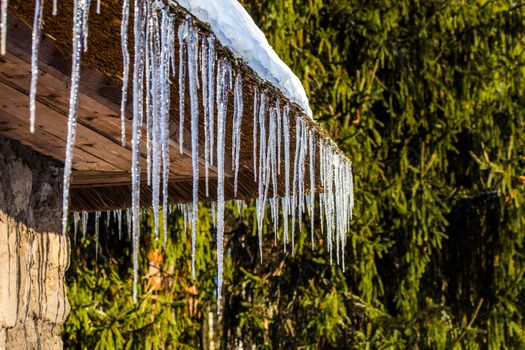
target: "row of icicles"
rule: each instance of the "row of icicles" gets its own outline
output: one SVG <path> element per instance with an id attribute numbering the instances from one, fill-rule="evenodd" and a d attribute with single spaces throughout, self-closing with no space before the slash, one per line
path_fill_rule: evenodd
<path id="1" fill-rule="evenodd" d="M 141 172 L 140 163 L 140 142 L 146 142 L 147 156 L 147 183 L 152 189 L 152 203 L 155 237 L 159 238 L 159 212 L 162 208 L 165 218 L 170 207 L 168 203 L 168 186 L 170 171 L 170 124 L 171 80 L 178 80 L 179 144 L 181 154 L 184 146 L 185 94 L 189 94 L 192 166 L 193 174 L 193 200 L 186 212 L 191 227 L 192 247 L 192 276 L 195 276 L 195 245 L 196 241 L 199 179 L 199 118 L 204 119 L 204 178 L 207 197 L 209 168 L 213 166 L 217 169 L 217 193 L 215 211 L 217 225 L 218 297 L 220 302 L 222 284 L 225 195 L 225 147 L 228 100 L 233 89 L 233 113 L 231 153 L 235 197 L 237 193 L 241 128 L 243 117 L 243 82 L 241 73 L 234 70 L 229 59 L 218 57 L 215 50 L 215 38 L 199 32 L 188 14 L 179 25 L 167 5 L 158 0 L 134 0 L 133 47 L 135 53 L 132 65 L 128 48 L 128 31 L 131 6 L 128 0 L 123 0 L 121 28 L 121 44 L 123 63 L 123 79 L 121 109 L 122 125 L 122 144 L 125 145 L 125 120 L 128 86 L 131 77 L 133 115 L 132 122 L 132 204 L 129 215 L 133 248 L 134 300 L 137 296 Z M 335 242 L 336 260 L 344 265 L 345 234 L 349 229 L 353 206 L 353 180 L 350 162 L 329 139 L 321 138 L 307 122 L 297 115 L 293 116 L 289 104 L 281 104 L 278 98 L 272 103 L 268 91 L 254 86 L 253 111 L 253 171 L 258 190 L 256 201 L 257 222 L 260 250 L 262 255 L 263 223 L 268 204 L 275 233 L 281 219 L 283 226 L 285 251 L 290 240 L 293 252 L 296 220 L 300 228 L 303 213 L 307 213 L 312 221 L 312 247 L 313 239 L 315 191 L 307 191 L 306 182 L 314 190 L 316 182 L 324 192 L 319 194 L 320 226 L 325 232 L 331 261 Z M 90 0 L 74 0 L 71 84 L 67 142 L 64 171 L 63 212 L 63 228 L 65 233 L 67 225 L 70 180 L 75 142 L 81 53 L 87 51 L 88 23 Z M 43 0 L 35 0 L 32 52 L 32 75 L 30 97 L 30 130 L 34 133 L 36 89 L 38 76 L 38 52 L 41 34 L 43 11 Z M 5 54 L 7 19 L 7 0 L 0 0 L 0 50 Z M 291 121 L 295 121 L 295 152 L 291 152 Z M 278 177 L 284 175 L 284 190 L 278 188 Z M 167 232 L 167 220 L 162 220 L 163 232 Z M 97 13 L 100 13 L 100 1 L 97 1 Z M 52 4 L 56 15 L 56 0 Z M 316 175 L 316 161 L 320 166 Z M 180 47 L 174 48 L 177 40 Z M 141 133 L 146 132 L 144 141 Z"/>

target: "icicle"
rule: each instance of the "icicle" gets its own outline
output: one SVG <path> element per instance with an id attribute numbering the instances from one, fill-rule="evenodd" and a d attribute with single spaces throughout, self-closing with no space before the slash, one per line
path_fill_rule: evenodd
<path id="1" fill-rule="evenodd" d="M 156 3 L 147 2 L 148 6 L 147 18 L 148 22 L 146 32 L 146 92 L 150 102 L 148 109 L 148 116 L 149 132 L 148 139 L 151 144 L 151 166 L 152 204 L 154 220 L 154 235 L 156 241 L 159 237 L 159 211 L 160 183 L 162 148 L 161 116 L 164 96 L 161 92 L 162 69 L 161 62 L 159 62 L 160 52 L 161 48 L 158 17 L 155 5 Z"/>
<path id="2" fill-rule="evenodd" d="M 231 87 L 232 73 L 230 64 L 226 59 L 222 59 L 218 64 L 217 81 L 217 167 L 218 171 L 217 190 L 217 251 L 218 271 L 217 300 L 220 311 L 220 303 L 222 296 L 223 268 L 223 256 L 224 212 L 225 208 L 224 189 L 224 179 L 225 163 L 224 159 L 225 153 L 225 136 L 228 101 L 228 92 Z"/>
<path id="3" fill-rule="evenodd" d="M 124 147 L 126 143 L 125 132 L 125 114 L 127 102 L 127 93 L 129 78 L 129 73 L 130 57 L 128 47 L 128 37 L 129 15 L 130 7 L 129 0 L 123 0 L 121 27 L 121 47 L 123 63 L 123 78 L 122 87 L 121 110 L 121 142 Z"/>
<path id="4" fill-rule="evenodd" d="M 269 128 L 270 132 L 268 140 L 267 161 L 268 174 L 267 178 L 269 179 L 271 174 L 272 186 L 272 193 L 273 197 L 270 201 L 271 215 L 274 228 L 274 243 L 276 244 L 277 240 L 278 218 L 278 186 L 277 182 L 278 178 L 277 165 L 277 144 L 276 140 L 277 136 L 277 113 L 278 108 L 272 108 L 270 111 L 270 126 Z M 267 187 L 269 187 L 269 183 L 267 183 Z"/>
<path id="5" fill-rule="evenodd" d="M 100 211 L 96 211 L 95 214 L 95 245 L 96 261 L 98 258 L 98 250 L 99 232 L 99 228 L 101 212 Z"/>
<path id="6" fill-rule="evenodd" d="M 110 210 L 106 211 L 106 218 L 105 225 L 106 233 L 108 233 L 109 226 L 110 220 L 110 216 L 111 212 L 109 211 Z"/>
<path id="7" fill-rule="evenodd" d="M 302 126 L 301 141 L 301 156 L 300 160 L 301 164 L 300 166 L 301 176 L 299 186 L 299 210 L 300 214 L 299 221 L 299 230 L 301 230 L 301 225 L 303 214 L 305 213 L 306 191 L 305 192 L 306 184 L 306 162 L 308 155 L 308 144 L 309 146 L 308 137 L 308 127 L 305 120 L 303 118 L 301 121 Z"/>
<path id="8" fill-rule="evenodd" d="M 334 182 L 333 177 L 334 173 L 333 164 L 334 166 L 333 151 L 328 145 L 321 143 L 320 146 L 321 172 L 321 179 L 323 186 L 323 190 L 324 192 L 322 201 L 324 206 L 323 211 L 324 217 L 326 224 L 326 230 L 327 244 L 330 257 L 330 261 L 332 264 L 333 256 L 334 223 L 334 197 L 333 192 Z"/>
<path id="9" fill-rule="evenodd" d="M 69 107 L 68 126 L 68 130 L 64 168 L 63 195 L 63 234 L 65 234 L 67 229 L 67 221 L 69 201 L 69 193 L 73 156 L 76 134 L 76 116 L 78 104 L 78 93 L 80 78 L 80 57 L 82 49 L 82 42 L 87 39 L 87 23 L 89 8 L 89 0 L 74 0 L 73 31 L 73 46 L 72 64 Z"/>
<path id="10" fill-rule="evenodd" d="M 184 124 L 185 100 L 185 85 L 186 65 L 184 61 L 185 53 L 185 46 L 184 42 L 186 37 L 188 33 L 188 21 L 186 20 L 178 27 L 179 54 L 179 139 L 180 153 L 183 153 Z"/>
<path id="11" fill-rule="evenodd" d="M 304 213 L 305 209 L 305 163 L 306 155 L 308 151 L 307 146 L 308 146 L 307 137 L 307 127 L 306 122 L 302 118 L 300 121 L 301 128 L 300 133 L 300 138 L 297 140 L 300 144 L 299 160 L 298 167 L 298 179 L 297 183 L 298 187 L 298 218 L 299 232 L 301 232 L 302 224 L 302 217 Z"/>
<path id="12" fill-rule="evenodd" d="M 80 218 L 80 216 L 78 212 L 74 212 L 73 215 L 74 233 L 74 245 L 76 246 L 77 237 L 78 229 L 78 225 Z"/>
<path id="13" fill-rule="evenodd" d="M 320 177 L 319 175 L 321 186 L 322 188 L 324 185 L 324 173 L 323 171 L 324 163 L 322 155 L 323 147 L 323 141 L 321 138 L 319 141 L 319 153 L 318 151 L 319 159 L 319 169 Z M 323 214 L 324 208 L 324 195 L 323 193 L 319 193 L 319 209 L 320 225 L 321 235 L 324 235 L 324 212 Z M 324 192 L 324 187 L 323 190 Z"/>
<path id="14" fill-rule="evenodd" d="M 35 128 L 36 100 L 37 84 L 39 71 L 38 68 L 38 54 L 40 43 L 42 25 L 43 11 L 43 0 L 35 0 L 35 8 L 33 28 L 32 37 L 32 46 L 31 69 L 30 103 L 30 132 L 34 134 Z"/>
<path id="15" fill-rule="evenodd" d="M 281 143 L 282 135 L 282 121 L 280 104 L 280 100 L 281 99 L 277 98 L 275 109 L 276 109 L 277 123 L 277 175 L 280 175 L 281 161 L 281 147 L 282 141 Z"/>
<path id="16" fill-rule="evenodd" d="M 213 227 L 217 227 L 217 218 L 216 214 L 217 214 L 216 202 L 214 201 L 213 200 L 210 204 L 212 220 L 212 224 L 215 226 Z"/>
<path id="17" fill-rule="evenodd" d="M 129 209 L 126 209 L 126 223 L 128 239 L 131 239 L 132 233 L 132 212 L 131 208 L 127 208 Z"/>
<path id="18" fill-rule="evenodd" d="M 296 140 L 294 160 L 294 168 L 292 184 L 291 212 L 292 228 L 291 227 L 292 250 L 292 255 L 294 254 L 295 238 L 295 222 L 298 206 L 298 193 L 297 195 L 299 185 L 298 181 L 300 174 L 298 173 L 300 164 L 299 163 L 301 147 L 301 123 L 300 118 L 296 118 Z"/>
<path id="19" fill-rule="evenodd" d="M 212 165 L 214 164 L 214 154 L 215 132 L 215 86 L 216 76 L 215 67 L 217 58 L 215 51 L 215 38 L 211 36 L 207 38 L 208 44 L 208 109 L 209 117 L 208 121 L 209 135 L 209 164 Z"/>
<path id="20" fill-rule="evenodd" d="M 7 18 L 8 4 L 8 0 L 0 0 L 0 51 L 0 55 L 4 55 L 6 54 L 7 36 Z"/>
<path id="21" fill-rule="evenodd" d="M 57 0 L 53 0 L 52 7 L 52 15 L 55 16 L 56 16 L 58 11 L 57 8 Z"/>
<path id="22" fill-rule="evenodd" d="M 259 108 L 257 120 L 259 124 L 259 149 L 258 172 L 258 198 L 256 202 L 257 219 L 260 257 L 262 262 L 262 247 L 263 225 L 265 212 L 266 190 L 267 179 L 266 178 L 266 171 L 269 171 L 268 167 L 266 164 L 266 127 L 265 123 L 266 117 L 266 113 L 267 97 L 266 92 L 262 92 L 260 98 Z"/>
<path id="23" fill-rule="evenodd" d="M 100 10 L 101 4 L 101 0 L 97 0 L 96 11 L 97 14 L 100 14 L 101 12 L 101 8 Z"/>
<path id="24" fill-rule="evenodd" d="M 202 94 L 202 103 L 204 111 L 204 151 L 205 173 L 205 193 L 207 198 L 209 195 L 209 170 L 210 164 L 209 160 L 210 156 L 210 151 L 209 147 L 210 141 L 210 132 L 208 124 L 209 122 L 209 115 L 208 92 L 208 47 L 207 45 L 208 41 L 206 37 L 204 37 L 201 42 L 201 64 Z"/>
<path id="25" fill-rule="evenodd" d="M 309 134 L 309 151 L 310 149 L 309 158 L 310 187 L 309 204 L 309 209 L 308 211 L 310 219 L 311 237 L 311 245 L 313 250 L 315 248 L 314 241 L 314 227 L 315 227 L 314 223 L 315 216 L 314 218 L 315 198 L 315 186 L 316 188 L 315 181 L 315 134 L 313 129 L 310 129 Z"/>
<path id="26" fill-rule="evenodd" d="M 188 229 L 189 225 L 188 220 L 189 222 L 188 213 L 188 209 L 189 205 L 187 204 L 181 204 L 181 209 L 183 216 L 183 231 L 186 233 Z"/>
<path id="27" fill-rule="evenodd" d="M 284 142 L 284 146 L 283 153 L 284 151 L 285 169 L 285 193 L 283 198 L 283 202 L 282 206 L 283 210 L 283 219 L 284 241 L 284 250 L 286 253 L 286 247 L 288 243 L 288 236 L 289 232 L 288 227 L 289 227 L 288 222 L 290 210 L 290 140 L 289 117 L 289 107 L 287 104 L 284 108 L 282 116 L 283 130 Z"/>
<path id="28" fill-rule="evenodd" d="M 74 0 L 77 1 L 82 1 L 84 4 L 84 9 L 82 17 L 82 25 L 83 39 L 82 37 L 83 43 L 83 51 L 87 53 L 88 45 L 88 32 L 89 26 L 88 28 L 89 11 L 91 0 Z"/>
<path id="29" fill-rule="evenodd" d="M 131 227 L 132 233 L 133 259 L 133 302 L 137 301 L 138 263 L 139 242 L 140 234 L 140 147 L 142 120 L 142 83 L 143 62 L 142 58 L 143 52 L 143 13 L 141 7 L 142 1 L 134 0 L 134 48 L 133 97 L 132 147 L 132 203 L 131 212 L 132 222 L 128 222 L 128 231 Z M 128 218 L 130 217 L 128 211 Z"/>
<path id="30" fill-rule="evenodd" d="M 253 99 L 254 103 L 253 108 L 253 140 L 252 144 L 253 152 L 253 162 L 254 178 L 254 182 L 257 182 L 257 146 L 258 140 L 257 135 L 258 113 L 258 99 L 259 99 L 257 86 L 254 87 Z"/>
<path id="31" fill-rule="evenodd" d="M 162 9 L 161 42 L 161 76 L 160 80 L 161 88 L 161 120 L 162 142 L 163 186 L 162 190 L 163 194 L 163 246 L 166 247 L 168 234 L 168 212 L 169 208 L 168 201 L 168 190 L 170 170 L 169 145 L 170 136 L 169 131 L 169 123 L 170 119 L 169 108 L 171 86 L 169 81 L 170 59 L 172 52 L 171 42 L 173 23 L 173 19 L 169 14 L 167 8 Z"/>
<path id="32" fill-rule="evenodd" d="M 82 211 L 82 224 L 81 222 L 82 228 L 82 233 L 84 239 L 86 236 L 87 230 L 88 216 L 88 212 L 84 211 Z"/>
<path id="33" fill-rule="evenodd" d="M 234 88 L 234 111 L 232 133 L 232 166 L 234 174 L 234 195 L 236 198 L 237 194 L 238 181 L 239 163 L 240 143 L 241 137 L 241 126 L 243 114 L 243 101 L 242 80 L 241 75 L 237 74 L 235 79 Z"/>
<path id="34" fill-rule="evenodd" d="M 242 200 L 235 200 L 235 202 L 237 206 L 237 208 L 239 215 L 242 215 L 244 206 L 244 201 Z"/>
<path id="35" fill-rule="evenodd" d="M 192 26 L 188 16 L 186 22 L 187 33 L 186 38 L 186 45 L 188 57 L 188 72 L 191 116 L 191 140 L 192 158 L 193 180 L 192 224 L 192 278 L 195 279 L 195 257 L 198 211 L 199 189 L 199 122 L 198 99 L 198 34 L 197 29 Z"/>
<path id="36" fill-rule="evenodd" d="M 151 49 L 152 51 L 151 42 L 151 27 L 150 8 L 151 2 L 145 1 L 145 13 L 144 17 L 146 18 L 145 37 L 145 42 L 143 46 L 144 50 L 144 59 L 145 89 L 145 100 L 146 126 L 146 147 L 147 169 L 146 173 L 147 175 L 147 185 L 151 187 L 152 167 L 152 142 L 153 144 L 152 137 L 153 120 L 152 114 L 154 113 L 152 105 L 152 98 L 155 102 L 155 96 L 151 97 L 151 81 L 152 77 L 151 70 Z M 152 195 L 152 200 L 154 200 L 155 194 Z"/>
<path id="37" fill-rule="evenodd" d="M 118 230 L 119 240 L 123 239 L 122 238 L 122 210 L 118 210 L 117 213 L 117 220 Z"/>

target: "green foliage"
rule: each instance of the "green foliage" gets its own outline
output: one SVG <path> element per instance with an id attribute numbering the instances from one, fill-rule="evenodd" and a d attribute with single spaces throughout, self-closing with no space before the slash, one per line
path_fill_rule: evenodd
<path id="1" fill-rule="evenodd" d="M 320 0 L 246 0 L 242 1 L 267 36 L 273 47 L 305 84 L 315 116 L 353 161 L 356 201 L 353 229 L 349 234 L 345 271 L 329 263 L 322 234 L 317 228 L 315 250 L 310 249 L 308 219 L 304 225 L 294 253 L 283 253 L 280 242 L 274 247 L 272 228 L 267 226 L 262 264 L 259 259 L 253 208 L 240 215 L 231 207 L 227 225 L 224 303 L 212 339 L 209 335 L 209 313 L 215 310 L 214 285 L 215 279 L 214 233 L 202 208 L 197 281 L 200 315 L 190 315 L 185 287 L 190 286 L 188 239 L 181 230 L 180 216 L 174 215 L 170 242 L 165 256 L 167 271 L 179 271 L 165 290 L 143 294 L 140 305 L 130 305 L 129 260 L 116 264 L 104 259 L 95 264 L 80 252 L 74 257 L 85 263 L 73 265 L 69 294 L 73 309 L 66 328 L 66 337 L 72 343 L 81 339 L 88 349 L 110 339 L 115 349 L 121 344 L 179 344 L 207 348 L 210 340 L 222 348 L 250 347 L 283 349 L 296 348 L 350 349 L 355 348 L 516 349 L 525 347 L 525 247 L 525 25 L 523 4 L 514 1 Z M 159 244 L 145 240 L 143 256 Z"/>

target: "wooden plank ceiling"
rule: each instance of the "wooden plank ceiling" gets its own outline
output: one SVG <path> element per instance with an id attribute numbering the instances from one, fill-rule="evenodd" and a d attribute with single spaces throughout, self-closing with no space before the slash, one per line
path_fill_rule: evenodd
<path id="1" fill-rule="evenodd" d="M 15 139 L 41 153 L 63 162 L 65 153 L 71 64 L 68 56 L 63 54 L 60 46 L 65 40 L 55 39 L 59 32 L 43 35 L 39 56 L 40 77 L 38 81 L 36 127 L 35 134 L 29 133 L 29 97 L 31 74 L 31 28 L 25 24 L 32 15 L 29 11 L 23 12 L 19 10 L 9 14 L 7 54 L 0 58 L 0 135 Z M 77 135 L 73 166 L 73 175 L 71 189 L 71 210 L 105 210 L 129 207 L 131 202 L 131 135 L 131 111 L 128 107 L 126 126 L 128 144 L 124 148 L 121 144 L 120 109 L 121 79 L 110 77 L 92 64 L 86 64 L 81 67 L 81 83 L 79 99 Z M 191 150 L 184 148 L 184 152 L 180 154 L 176 136 L 178 132 L 178 107 L 172 102 L 170 129 L 171 141 L 171 179 L 169 189 L 170 203 L 191 201 L 192 176 Z M 256 197 L 256 187 L 253 182 L 251 133 L 253 126 L 251 122 L 252 102 L 254 76 L 247 73 L 244 86 L 245 106 L 245 116 L 241 132 L 241 167 L 239 175 L 239 194 L 237 198 L 246 199 Z M 211 198 L 204 195 L 204 180 L 200 181 L 200 200 L 208 200 L 215 197 L 216 168 L 211 168 L 210 173 Z M 227 158 L 225 193 L 227 198 L 233 198 L 233 179 L 231 171 L 231 161 Z M 151 202 L 151 188 L 143 183 L 141 195 L 142 205 L 149 206 Z M 146 182 L 146 148 L 143 140 L 141 152 L 142 179 Z M 231 134 L 226 139 L 226 155 L 231 154 Z M 189 130 L 185 130 L 185 146 L 190 145 Z M 231 130 L 231 107 L 227 122 L 227 130 Z M 200 159 L 201 169 L 199 174 L 204 175 L 204 160 Z M 47 13 L 43 21 L 53 22 L 53 18 Z M 89 50 L 101 50 L 100 44 L 96 49 L 90 44 Z M 110 48 L 120 54 L 120 46 Z M 172 95 L 178 97 L 178 92 L 174 86 Z M 295 149 L 293 137 L 291 150 Z"/>

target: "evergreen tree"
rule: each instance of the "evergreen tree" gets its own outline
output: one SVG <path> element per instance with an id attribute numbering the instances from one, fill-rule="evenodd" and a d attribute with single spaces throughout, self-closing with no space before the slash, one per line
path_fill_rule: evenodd
<path id="1" fill-rule="evenodd" d="M 191 258 L 179 215 L 170 219 L 172 236 L 158 272 L 166 284 L 155 290 L 146 280 L 140 305 L 129 305 L 130 278 L 125 251 L 118 252 L 112 235 L 102 245 L 103 259 L 87 267 L 93 245 L 78 248 L 70 278 L 71 315 L 65 330 L 66 342 L 85 342 L 84 348 L 159 347 L 164 344 L 208 348 L 211 319 L 215 323 L 213 339 L 220 348 L 250 347 L 283 349 L 298 348 L 468 348 L 524 348 L 525 262 L 525 22 L 522 3 L 513 1 L 322 0 L 244 0 L 244 4 L 280 56 L 302 80 L 309 95 L 314 116 L 353 161 L 356 196 L 356 206 L 352 230 L 349 234 L 345 269 L 330 265 L 320 229 L 316 228 L 316 250 L 310 249 L 308 220 L 303 220 L 302 234 L 294 255 L 273 244 L 272 229 L 267 230 L 262 264 L 259 260 L 253 208 L 240 215 L 232 205 L 227 229 L 224 304 L 220 317 L 210 317 L 215 310 L 215 271 L 214 232 L 202 208 L 197 282 L 192 283 L 188 262 Z M 145 276 L 155 252 L 160 250 L 159 244 L 144 237 L 142 257 Z M 111 261 L 117 255 L 122 260 L 117 265 Z"/>

